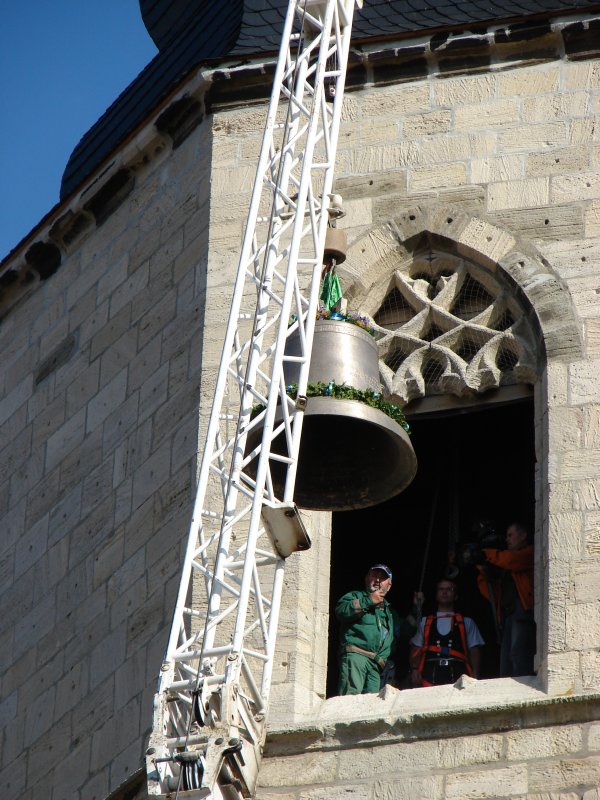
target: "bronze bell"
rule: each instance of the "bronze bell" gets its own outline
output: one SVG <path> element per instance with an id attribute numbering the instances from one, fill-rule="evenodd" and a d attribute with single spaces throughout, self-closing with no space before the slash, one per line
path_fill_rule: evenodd
<path id="1" fill-rule="evenodd" d="M 294 495 L 294 501 L 301 508 L 333 511 L 359 509 L 378 504 L 398 494 L 410 484 L 416 473 L 417 461 L 409 436 L 401 426 L 381 411 L 356 400 L 327 397 L 308 397 L 303 425 Z M 346 321 L 322 320 L 316 322 L 308 383 L 330 382 L 377 391 L 380 387 L 377 348 L 374 338 L 364 329 Z M 277 496 L 282 497 L 285 471 L 276 461 L 271 460 L 271 474 Z M 284 361 L 284 373 L 286 385 L 297 382 L 298 364 Z M 286 355 L 299 355 L 299 336 L 293 334 L 286 345 Z M 273 443 L 272 450 L 286 455 L 284 435 L 280 435 Z M 256 445 L 260 430 L 248 441 L 248 450 Z M 255 474 L 256 464 L 252 461 L 247 472 Z M 281 412 L 277 411 L 276 423 L 281 420 Z"/>

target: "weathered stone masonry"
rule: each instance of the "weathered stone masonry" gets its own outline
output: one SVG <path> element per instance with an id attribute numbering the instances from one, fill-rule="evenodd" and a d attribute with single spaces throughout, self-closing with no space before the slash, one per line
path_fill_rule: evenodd
<path id="1" fill-rule="evenodd" d="M 595 798 L 600 779 L 600 312 L 600 181 L 598 177 L 600 72 L 592 20 L 546 23 L 521 40 L 516 29 L 364 50 L 353 58 L 339 147 L 336 189 L 344 195 L 351 248 L 345 274 L 355 306 L 367 305 L 378 280 L 397 269 L 409 270 L 414 237 L 428 235 L 449 252 L 473 259 L 483 270 L 503 272 L 531 317 L 541 369 L 535 386 L 537 459 L 536 498 L 538 677 L 385 694 L 384 698 L 335 698 L 324 702 L 329 568 L 328 514 L 307 515 L 315 546 L 289 563 L 268 743 L 258 797 L 312 800 L 326 798 Z M 155 688 L 177 585 L 180 545 L 187 530 L 198 452 L 222 339 L 222 328 L 263 125 L 262 89 L 269 83 L 268 67 L 193 76 L 82 190 L 60 207 L 4 265 L 0 426 L 0 556 L 3 669 L 0 702 L 3 799 L 106 798 L 142 766 Z M 169 106 L 185 97 L 185 112 L 163 115 Z M 256 104 L 248 107 L 245 86 Z"/>

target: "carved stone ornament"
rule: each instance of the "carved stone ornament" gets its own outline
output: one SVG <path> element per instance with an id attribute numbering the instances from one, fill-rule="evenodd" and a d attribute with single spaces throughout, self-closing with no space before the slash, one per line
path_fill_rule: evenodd
<path id="1" fill-rule="evenodd" d="M 501 284 L 501 274 L 492 276 L 488 270 L 465 258 L 435 249 L 416 253 L 405 270 L 394 270 L 387 288 L 379 287 L 384 298 L 378 307 L 361 309 L 372 314 L 381 337 L 378 342 L 381 376 L 385 394 L 402 404 L 427 395 L 451 394 L 459 397 L 482 393 L 502 386 L 521 383 L 532 384 L 537 380 L 535 337 L 522 307 L 508 284 Z"/>

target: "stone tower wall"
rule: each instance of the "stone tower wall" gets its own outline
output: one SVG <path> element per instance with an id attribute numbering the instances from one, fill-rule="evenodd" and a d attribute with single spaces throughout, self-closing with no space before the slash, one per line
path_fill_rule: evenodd
<path id="1" fill-rule="evenodd" d="M 215 109 L 175 150 L 151 123 L 120 153 L 120 163 L 86 187 L 41 234 L 61 252 L 61 267 L 46 280 L 27 285 L 1 321 L 0 342 L 3 361 L 0 413 L 0 555 L 3 669 L 0 700 L 2 797 L 8 800 L 88 800 L 107 797 L 141 768 L 152 711 L 152 699 L 177 586 L 181 545 L 188 524 L 197 460 L 221 346 L 227 303 L 263 125 L 263 106 Z M 306 515 L 317 546 L 289 564 L 261 797 L 312 800 L 319 798 L 580 798 L 600 782 L 599 686 L 600 680 L 600 313 L 600 183 L 598 172 L 600 62 L 541 57 L 531 64 L 516 57 L 488 72 L 428 76 L 406 82 L 378 79 L 347 93 L 335 186 L 345 197 L 351 253 L 346 272 L 359 305 L 378 273 L 396 268 L 411 236 L 426 230 L 492 269 L 503 269 L 526 299 L 543 337 L 544 365 L 536 385 L 537 521 L 536 613 L 539 630 L 539 678 L 495 681 L 324 701 L 329 564 L 328 515 Z M 120 167 L 133 177 L 100 208 L 99 191 Z M 201 96 L 202 84 L 193 77 L 186 89 Z"/>

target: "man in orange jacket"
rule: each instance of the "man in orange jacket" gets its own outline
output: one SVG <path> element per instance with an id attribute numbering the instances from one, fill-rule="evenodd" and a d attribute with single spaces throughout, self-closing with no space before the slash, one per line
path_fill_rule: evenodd
<path id="1" fill-rule="evenodd" d="M 521 523 L 512 523 L 508 528 L 506 534 L 507 549 L 503 550 L 485 548 L 483 552 L 486 562 L 500 569 L 499 575 L 493 583 L 493 599 L 501 632 L 500 661 L 500 677 L 529 675 L 534 674 L 533 664 L 536 635 L 533 611 L 533 575 L 534 561 L 533 546 L 528 543 L 528 531 Z M 485 565 L 479 565 L 478 585 L 483 596 L 490 600 L 489 588 L 492 584 Z"/>

